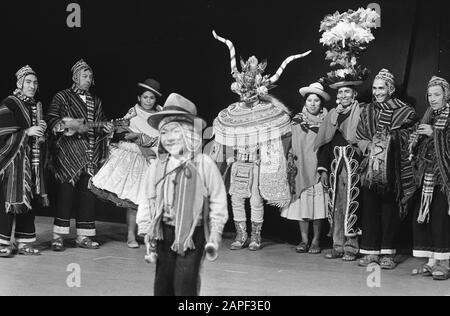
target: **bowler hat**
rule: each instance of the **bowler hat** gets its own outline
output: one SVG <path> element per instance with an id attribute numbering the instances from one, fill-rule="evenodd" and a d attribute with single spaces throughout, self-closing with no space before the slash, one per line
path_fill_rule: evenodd
<path id="1" fill-rule="evenodd" d="M 152 92 L 157 94 L 160 98 L 162 95 L 160 91 L 160 86 L 159 82 L 153 79 L 149 78 L 150 79 L 146 79 L 143 83 L 138 83 L 138 86 L 148 90 Z"/>

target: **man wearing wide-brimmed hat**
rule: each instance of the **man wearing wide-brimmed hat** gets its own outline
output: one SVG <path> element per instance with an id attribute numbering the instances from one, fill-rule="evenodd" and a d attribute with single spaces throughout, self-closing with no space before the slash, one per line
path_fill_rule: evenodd
<path id="1" fill-rule="evenodd" d="M 72 68 L 72 87 L 58 92 L 53 99 L 47 113 L 47 122 L 52 133 L 54 149 L 52 153 L 51 162 L 52 172 L 59 185 L 55 208 L 56 215 L 54 223 L 52 249 L 57 252 L 65 250 L 62 236 L 70 234 L 70 218 L 73 205 L 77 202 L 76 217 L 77 238 L 76 243 L 79 247 L 90 249 L 99 249 L 99 244 L 90 239 L 96 235 L 95 226 L 95 197 L 88 189 L 88 180 L 99 170 L 101 161 L 106 157 L 106 135 L 113 129 L 111 123 L 106 124 L 101 128 L 89 128 L 87 124 L 106 121 L 100 98 L 90 92 L 90 87 L 94 84 L 93 69 L 81 58 Z M 70 127 L 74 133 L 66 132 Z"/>
<path id="2" fill-rule="evenodd" d="M 151 165 L 150 174 L 150 201 L 154 209 L 149 231 L 146 239 L 157 242 L 156 252 L 157 256 L 154 289 L 154 294 L 158 296 L 198 296 L 200 268 L 205 252 L 205 244 L 209 243 L 213 249 L 218 250 L 222 232 L 228 218 L 227 201 L 225 187 L 219 171 L 213 160 L 208 156 L 201 153 L 202 140 L 201 132 L 206 125 L 205 121 L 197 116 L 197 110 L 195 104 L 179 94 L 172 93 L 167 99 L 161 111 L 149 117 L 148 121 L 150 125 L 160 131 L 160 155 L 156 163 Z"/>
<path id="3" fill-rule="evenodd" d="M 47 126 L 42 117 L 42 106 L 40 102 L 36 102 L 35 97 L 38 87 L 38 80 L 36 72 L 28 65 L 23 67 L 16 73 L 17 81 L 17 88 L 12 95 L 3 100 L 0 104 L 0 209 L 0 257 L 10 257 L 16 249 L 20 255 L 37 255 L 41 253 L 31 245 L 36 239 L 34 216 L 32 208 L 32 199 L 41 195 L 46 201 L 45 186 L 43 172 L 43 164 L 40 146 Z M 13 232 L 18 249 L 11 239 Z M 15 222 L 15 233 L 12 230 Z"/>
<path id="4" fill-rule="evenodd" d="M 330 204 L 328 217 L 331 226 L 330 231 L 333 241 L 333 248 L 324 255 L 328 259 L 341 258 L 345 261 L 355 261 L 359 250 L 358 237 L 361 233 L 359 226 L 359 203 L 358 194 L 359 178 L 357 169 L 359 165 L 360 158 L 359 151 L 356 145 L 356 131 L 360 118 L 360 114 L 364 105 L 359 103 L 356 98 L 357 94 L 356 88 L 363 83 L 364 77 L 363 73 L 348 71 L 345 77 L 328 77 L 324 81 L 328 82 L 330 88 L 337 90 L 337 107 L 330 110 L 319 130 L 315 143 L 318 159 L 318 172 L 323 185 L 329 189 L 330 197 Z"/>

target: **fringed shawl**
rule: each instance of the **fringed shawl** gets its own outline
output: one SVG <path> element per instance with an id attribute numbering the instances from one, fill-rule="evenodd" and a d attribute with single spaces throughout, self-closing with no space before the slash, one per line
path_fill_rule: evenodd
<path id="1" fill-rule="evenodd" d="M 410 141 L 418 140 L 415 150 L 417 153 L 413 162 L 416 183 L 418 187 L 427 185 L 431 186 L 440 185 L 442 190 L 448 199 L 448 204 L 450 208 L 450 117 L 448 117 L 448 109 L 449 105 L 447 105 L 447 119 L 445 123 L 441 122 L 443 126 L 439 128 L 434 128 L 434 133 L 432 139 L 425 136 L 418 136 L 416 132 L 411 137 Z M 429 108 L 422 119 L 421 124 L 431 124 L 432 118 L 433 109 Z M 426 156 L 429 150 L 434 150 L 431 154 L 433 161 L 428 161 Z M 431 191 L 432 195 L 432 188 L 426 188 L 422 191 Z M 432 182 L 427 175 L 433 175 Z M 425 211 L 423 221 L 427 215 Z"/>
<path id="2" fill-rule="evenodd" d="M 191 160 L 185 161 L 179 166 L 172 170 L 167 170 L 168 158 L 164 160 L 158 159 L 156 167 L 156 175 L 155 179 L 156 183 L 156 208 L 154 218 L 151 222 L 149 233 L 151 239 L 158 240 L 163 240 L 162 226 L 162 222 L 164 214 L 164 202 L 165 198 L 164 193 L 164 182 L 172 177 L 168 177 L 171 173 L 176 173 L 175 180 L 173 202 L 175 217 L 175 240 L 170 249 L 182 255 L 189 249 L 196 249 L 192 237 L 198 222 L 204 212 L 206 192 L 204 182 L 198 170 L 200 164 Z M 206 219 L 204 219 L 205 225 L 207 225 Z"/>

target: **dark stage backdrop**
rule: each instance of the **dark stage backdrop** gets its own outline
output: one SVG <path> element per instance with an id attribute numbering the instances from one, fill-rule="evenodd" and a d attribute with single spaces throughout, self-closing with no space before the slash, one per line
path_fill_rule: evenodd
<path id="1" fill-rule="evenodd" d="M 370 79 L 362 87 L 360 96 L 362 101 L 370 101 L 370 82 L 375 74 L 383 67 L 390 69 L 396 76 L 398 95 L 414 104 L 421 115 L 425 110 L 425 86 L 432 74 L 438 74 L 449 78 L 450 42 L 449 23 L 445 21 L 445 0 L 374 1 L 332 0 L 302 1 L 216 1 L 209 0 L 177 1 L 130 0 L 124 1 L 88 0 L 71 1 L 51 0 L 45 1 L 2 1 L 0 5 L 0 28 L 2 36 L 0 67 L 0 95 L 6 97 L 15 87 L 14 72 L 27 63 L 38 72 L 40 84 L 39 98 L 48 106 L 54 93 L 71 85 L 70 67 L 80 58 L 84 58 L 94 69 L 95 91 L 103 100 L 106 114 L 111 118 L 121 117 L 135 101 L 135 82 L 150 77 L 160 80 L 165 98 L 170 92 L 177 92 L 197 103 L 200 114 L 211 124 L 218 111 L 238 99 L 230 90 L 231 81 L 228 48 L 212 38 L 211 30 L 215 29 L 218 34 L 233 41 L 238 55 L 246 59 L 252 55 L 268 60 L 267 73 L 273 74 L 287 56 L 311 49 L 313 54 L 290 64 L 272 92 L 294 112 L 299 112 L 302 101 L 297 89 L 316 80 L 328 71 L 329 65 L 324 59 L 325 48 L 319 43 L 319 23 L 326 14 L 364 7 L 373 2 L 379 3 L 381 10 L 381 27 L 374 31 L 375 38 L 360 61 L 373 71 Z M 281 230 L 296 235 L 296 226 L 291 229 L 280 229 L 283 224 L 275 208 L 266 210 L 265 233 L 279 236 Z M 125 212 L 107 204 L 98 202 L 99 219 L 123 221 Z M 66 24 L 69 3 L 79 3 L 81 10 L 81 28 L 69 28 Z M 51 209 L 39 209 L 40 214 L 52 215 Z"/>

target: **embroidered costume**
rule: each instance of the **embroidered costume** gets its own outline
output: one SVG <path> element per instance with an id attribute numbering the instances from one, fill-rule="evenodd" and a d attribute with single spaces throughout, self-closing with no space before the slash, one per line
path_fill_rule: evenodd
<path id="1" fill-rule="evenodd" d="M 329 218 L 331 228 L 330 233 L 333 238 L 333 249 L 324 256 L 329 259 L 342 257 L 343 261 L 351 261 L 355 260 L 359 250 L 358 236 L 361 234 L 360 223 L 359 174 L 358 169 L 361 157 L 360 153 L 357 147 L 355 133 L 360 120 L 360 114 L 365 105 L 359 103 L 356 99 L 357 94 L 356 87 L 362 84 L 368 75 L 369 71 L 358 63 L 359 56 L 366 48 L 366 44 L 374 39 L 371 29 L 375 27 L 378 15 L 374 10 L 361 8 L 356 11 L 350 10 L 341 14 L 337 12 L 333 15 L 326 16 L 321 22 L 320 29 L 323 33 L 320 42 L 328 48 L 326 59 L 331 61 L 330 66 L 334 68 L 321 80 L 333 89 L 337 89 L 337 100 L 338 106 L 330 111 L 321 126 L 317 135 L 315 147 L 318 151 L 318 171 L 322 178 L 328 178 L 330 187 Z M 353 30 L 344 34 L 338 30 L 344 28 Z"/>
<path id="2" fill-rule="evenodd" d="M 293 60 L 306 56 L 310 52 L 292 56 L 286 59 L 275 75 L 271 77 L 262 75 L 266 67 L 266 62 L 261 63 L 253 56 L 245 63 L 241 61 L 242 72 L 238 71 L 233 43 L 218 36 L 213 32 L 214 37 L 228 46 L 230 51 L 232 75 L 236 81 L 232 84 L 231 89 L 240 96 L 240 101 L 233 104 L 220 112 L 213 125 L 215 140 L 211 155 L 215 161 L 220 163 L 226 161 L 231 169 L 229 194 L 231 195 L 233 214 L 237 234 L 235 242 L 231 245 L 231 249 L 242 249 L 247 243 L 245 204 L 245 199 L 249 198 L 251 207 L 252 235 L 249 250 L 258 250 L 261 245 L 261 232 L 264 211 L 263 200 L 272 205 L 279 207 L 287 206 L 290 201 L 290 191 L 287 179 L 287 163 L 286 159 L 291 133 L 290 119 L 288 110 L 281 102 L 269 95 L 268 91 L 279 78 L 287 64 Z"/>
<path id="3" fill-rule="evenodd" d="M 341 106 L 330 110 L 319 130 L 315 143 L 315 149 L 317 150 L 318 164 L 317 170 L 320 172 L 327 172 L 329 175 L 330 194 L 328 218 L 331 226 L 330 233 L 333 238 L 333 248 L 338 256 L 342 256 L 344 253 L 355 256 L 358 252 L 359 248 L 357 236 L 361 234 L 359 223 L 359 177 L 358 170 L 360 158 L 360 154 L 356 147 L 355 131 L 360 119 L 360 114 L 364 105 L 355 100 L 352 104 L 345 108 Z M 347 81 L 345 86 L 352 86 Z"/>

